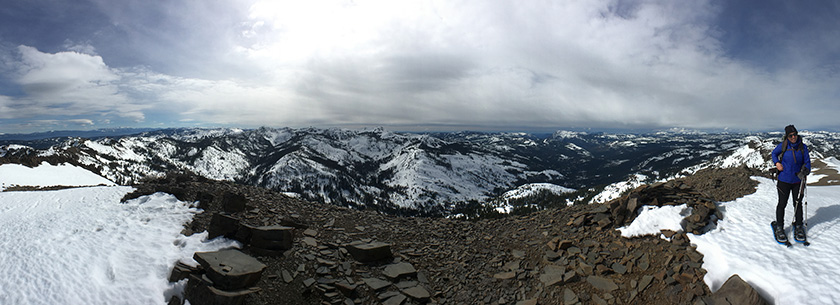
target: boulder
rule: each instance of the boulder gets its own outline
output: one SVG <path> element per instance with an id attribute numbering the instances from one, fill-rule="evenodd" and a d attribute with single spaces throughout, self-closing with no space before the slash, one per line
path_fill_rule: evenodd
<path id="1" fill-rule="evenodd" d="M 194 259 L 199 262 L 206 272 L 206 276 L 212 282 L 214 287 L 224 290 L 231 291 L 237 290 L 253 286 L 258 282 L 266 266 L 254 258 L 235 249 L 227 249 L 214 252 L 195 252 Z"/>
<path id="2" fill-rule="evenodd" d="M 292 248 L 293 240 L 293 232 L 294 228 L 283 226 L 275 225 L 273 226 L 264 226 L 252 228 L 250 230 L 250 246 L 267 250 L 288 250 Z"/>
<path id="3" fill-rule="evenodd" d="M 247 200 L 244 195 L 230 192 L 224 194 L 222 203 L 222 207 L 224 212 L 229 213 L 236 213 L 244 211 L 246 208 L 246 204 Z"/>
<path id="4" fill-rule="evenodd" d="M 212 193 L 210 193 L 203 191 L 201 191 L 197 192 L 195 199 L 199 202 L 198 208 L 206 210 L 210 208 L 212 202 L 214 201 L 215 197 Z"/>
<path id="5" fill-rule="evenodd" d="M 190 274 L 195 273 L 199 270 L 195 267 L 193 267 L 179 261 L 178 261 L 174 267 L 170 274 L 169 281 L 172 282 L 177 282 L 183 279 L 188 278 Z"/>
<path id="6" fill-rule="evenodd" d="M 362 243 L 364 242 L 356 242 L 345 245 L 345 248 L 355 260 L 365 263 L 390 259 L 394 256 L 391 251 L 391 245 L 386 243 L 378 242 Z"/>
<path id="7" fill-rule="evenodd" d="M 729 305 L 727 304 L 750 305 L 765 305 L 769 303 L 761 297 L 753 287 L 741 279 L 739 275 L 735 274 L 728 279 L 712 296 L 713 304 Z"/>
<path id="8" fill-rule="evenodd" d="M 211 239 L 220 236 L 224 236 L 229 238 L 233 238 L 237 233 L 239 229 L 240 224 L 238 219 L 230 215 L 223 213 L 214 213 L 211 219 L 208 230 L 208 238 Z"/>
<path id="9" fill-rule="evenodd" d="M 219 305 L 240 305 L 245 304 L 245 299 L 247 295 L 254 293 L 259 292 L 261 288 L 255 287 L 246 288 L 229 291 L 223 290 L 213 287 L 213 282 L 204 277 L 199 277 L 196 275 L 191 275 L 185 290 L 186 297 L 190 304 Z"/>

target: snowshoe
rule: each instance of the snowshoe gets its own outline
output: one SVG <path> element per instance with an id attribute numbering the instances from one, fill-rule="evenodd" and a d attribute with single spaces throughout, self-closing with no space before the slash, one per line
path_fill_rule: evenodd
<path id="1" fill-rule="evenodd" d="M 779 244 L 783 244 L 787 246 L 790 246 L 790 242 L 789 242 L 785 231 L 783 227 L 778 225 L 774 220 L 771 224 L 771 225 L 775 239 Z"/>
<path id="2" fill-rule="evenodd" d="M 794 238 L 796 242 L 801 243 L 808 243 L 806 234 L 805 227 L 800 225 L 801 226 L 798 226 L 794 224 L 793 226 Z"/>

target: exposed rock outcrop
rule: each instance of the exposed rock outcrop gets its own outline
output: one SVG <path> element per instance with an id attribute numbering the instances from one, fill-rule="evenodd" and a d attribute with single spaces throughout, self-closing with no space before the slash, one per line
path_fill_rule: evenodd
<path id="1" fill-rule="evenodd" d="M 764 305 L 768 304 L 758 292 L 736 274 L 730 277 L 713 295 L 712 299 L 715 305 Z"/>
<path id="2" fill-rule="evenodd" d="M 436 218 L 404 218 L 301 201 L 269 190 L 213 181 L 183 181 L 165 186 L 185 190 L 184 197 L 197 201 L 203 191 L 205 213 L 198 215 L 184 233 L 199 232 L 209 228 L 213 236 L 225 236 L 245 242 L 243 251 L 267 266 L 256 286 L 262 292 L 248 294 L 246 304 L 277 304 L 278 298 L 289 304 L 614 304 L 634 303 L 655 304 L 713 304 L 714 296 L 704 282 L 703 256 L 691 246 L 685 232 L 701 232 L 720 215 L 705 188 L 695 189 L 686 179 L 639 188 L 609 204 L 574 206 L 537 212 L 530 215 L 471 221 Z M 663 232 L 670 240 L 652 236 L 625 239 L 614 229 L 633 220 L 637 208 L 647 204 L 683 204 L 687 204 L 696 212 L 687 217 L 685 229 L 677 232 Z M 230 192 L 240 194 L 245 198 L 244 210 L 225 214 L 222 199 Z M 263 252 L 253 234 L 255 228 L 263 228 L 271 237 L 260 238 L 285 246 L 271 253 Z M 155 191 L 159 186 L 152 183 L 138 186 L 140 192 Z"/>

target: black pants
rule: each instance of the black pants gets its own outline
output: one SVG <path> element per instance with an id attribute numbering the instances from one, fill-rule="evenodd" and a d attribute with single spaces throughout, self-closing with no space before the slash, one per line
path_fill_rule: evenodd
<path id="1" fill-rule="evenodd" d="M 795 218 L 794 225 L 802 225 L 803 219 L 802 202 L 796 199 L 799 197 L 800 183 L 793 184 L 780 181 L 778 181 L 777 188 L 779 200 L 776 209 L 776 221 L 779 226 L 784 226 L 784 221 L 785 211 L 789 197 L 792 193 L 795 209 Z"/>

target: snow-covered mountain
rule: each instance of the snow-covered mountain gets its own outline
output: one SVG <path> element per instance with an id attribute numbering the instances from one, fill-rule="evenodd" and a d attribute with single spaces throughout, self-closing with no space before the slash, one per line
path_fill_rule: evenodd
<path id="1" fill-rule="evenodd" d="M 117 183 L 126 184 L 172 171 L 190 171 L 208 178 L 232 181 L 300 194 L 306 199 L 346 206 L 372 208 L 390 212 L 437 213 L 449 210 L 460 203 L 489 201 L 523 185 L 534 183 L 547 183 L 571 189 L 599 189 L 608 185 L 605 193 L 595 199 L 605 200 L 636 183 L 650 182 L 683 175 L 709 166 L 734 166 L 767 167 L 766 158 L 782 134 L 711 134 L 691 132 L 664 132 L 645 134 L 618 134 L 559 131 L 553 134 L 539 135 L 520 133 L 480 133 L 468 132 L 423 134 L 397 133 L 381 129 L 366 130 L 324 129 L 259 128 L 251 130 L 233 129 L 176 129 L 155 131 L 128 136 L 91 139 L 68 138 L 48 148 L 36 149 L 26 141 L 0 147 L 0 162 L 18 162 L 31 159 L 69 162 L 88 168 Z M 840 156 L 840 134 L 824 132 L 802 132 L 804 138 L 817 156 Z"/>
<path id="2" fill-rule="evenodd" d="M 114 186 L 77 188 L 47 192 L 0 192 L 0 231 L 5 237 L 0 242 L 4 252 L 0 265 L 8 274 L 0 279 L 0 304 L 56 304 L 126 303 L 162 304 L 173 295 L 181 295 L 184 284 L 168 283 L 168 275 L 176 261 L 197 265 L 192 259 L 194 253 L 240 246 L 237 242 L 223 238 L 208 240 L 208 232 L 184 236 L 179 233 L 199 210 L 169 194 L 159 193 L 124 202 L 120 200 L 133 188 Z M 735 273 L 753 287 L 771 304 L 834 304 L 839 299 L 840 267 L 833 262 L 837 252 L 834 243 L 840 236 L 840 186 L 808 186 L 806 218 L 811 246 L 796 244 L 789 248 L 777 244 L 772 238 L 768 222 L 775 217 L 776 190 L 773 180 L 759 177 L 755 193 L 718 205 L 725 215 L 711 231 L 701 235 L 687 234 L 691 244 L 702 255 L 703 282 L 715 292 Z M 35 169 L 6 164 L 0 167 L 0 183 L 39 186 L 59 184 L 89 185 L 110 182 L 80 168 L 65 164 L 54 166 L 43 164 Z M 690 206 L 645 207 L 631 224 L 617 229 L 626 237 L 650 235 L 663 236 L 662 229 L 679 230 Z M 749 166 L 764 149 L 772 148 L 772 140 L 755 137 L 701 166 Z M 513 200 L 543 191 L 565 193 L 570 190 L 536 182 L 506 193 L 505 198 Z M 812 142 L 815 158 L 836 171 L 840 164 L 835 156 L 826 156 L 828 139 Z M 0 155 L 6 157 L 26 151 L 56 156 L 66 149 L 60 148 L 40 152 L 23 146 L 3 147 Z M 545 252 L 545 242 L 531 242 L 529 235 L 516 233 L 519 239 L 511 241 L 533 252 Z M 512 218 L 503 228 L 535 227 L 548 232 L 535 218 Z M 675 282 L 661 291 L 648 288 L 645 293 L 667 293 L 682 284 Z M 560 293 L 543 296 L 547 302 L 558 301 Z M 646 271 L 664 274 L 669 268 Z M 416 222 L 409 222 L 406 232 L 413 230 Z M 641 270 L 637 267 L 631 277 L 638 278 Z M 792 208 L 788 208 L 787 220 L 792 219 Z M 826 179 L 815 172 L 815 181 Z M 670 248 L 689 247 L 673 243 Z M 620 253 L 603 247 L 605 253 Z M 460 226 L 440 229 L 464 228 Z"/>

